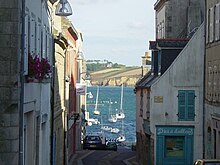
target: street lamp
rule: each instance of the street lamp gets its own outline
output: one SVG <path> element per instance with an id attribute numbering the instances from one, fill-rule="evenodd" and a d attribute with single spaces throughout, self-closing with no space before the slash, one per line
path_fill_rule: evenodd
<path id="1" fill-rule="evenodd" d="M 90 99 L 94 97 L 93 96 L 91 92 L 88 93 L 86 93 L 85 96 L 85 111 L 87 111 L 87 105 L 86 107 L 87 103 L 87 94 Z"/>
<path id="2" fill-rule="evenodd" d="M 57 5 L 56 9 L 55 14 L 59 16 L 67 16 L 72 15 L 72 10 L 70 5 L 68 1 L 66 0 L 60 0 Z"/>

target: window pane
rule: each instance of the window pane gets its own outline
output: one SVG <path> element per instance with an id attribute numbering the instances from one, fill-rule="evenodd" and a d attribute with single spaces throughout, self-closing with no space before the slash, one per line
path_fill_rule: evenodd
<path id="1" fill-rule="evenodd" d="M 165 137 L 165 157 L 183 157 L 184 155 L 184 137 Z"/>

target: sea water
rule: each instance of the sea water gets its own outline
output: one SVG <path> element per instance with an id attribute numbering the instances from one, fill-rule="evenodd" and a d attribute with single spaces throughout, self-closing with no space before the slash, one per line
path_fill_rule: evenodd
<path id="1" fill-rule="evenodd" d="M 120 108 L 121 96 L 121 87 L 117 86 L 118 87 L 107 87 L 99 86 L 98 107 L 97 109 L 100 111 L 100 115 L 94 115 L 93 112 L 95 107 L 96 101 L 97 90 L 97 86 L 87 87 L 87 93 L 91 92 L 93 96 L 93 98 L 91 98 L 87 97 L 87 110 L 89 113 L 89 117 L 94 119 L 98 119 L 100 123 L 99 125 L 94 124 L 91 126 L 87 126 L 86 131 L 88 132 L 86 133 L 95 132 L 99 132 L 103 131 L 108 139 L 116 139 L 120 134 L 121 133 L 125 135 L 126 139 L 127 140 L 123 143 L 130 144 L 136 142 L 136 104 L 135 95 L 133 91 L 134 87 L 123 87 L 123 98 L 122 107 L 124 111 L 125 115 L 125 119 L 118 119 L 116 123 L 111 123 L 108 121 L 110 102 L 111 99 L 111 108 L 113 116 Z M 121 131 L 118 133 L 112 133 L 108 131 L 101 130 L 101 126 L 106 126 L 114 128 L 117 128 Z"/>

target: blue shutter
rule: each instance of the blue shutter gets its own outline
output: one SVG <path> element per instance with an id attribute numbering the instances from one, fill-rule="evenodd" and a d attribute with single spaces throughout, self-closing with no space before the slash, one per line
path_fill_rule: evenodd
<path id="1" fill-rule="evenodd" d="M 163 165 L 164 155 L 164 136 L 157 136 L 157 142 L 156 146 L 157 144 L 156 149 L 156 161 L 157 163 L 155 164 L 159 165 Z"/>
<path id="2" fill-rule="evenodd" d="M 184 120 L 185 118 L 185 114 L 186 100 L 186 95 L 185 91 L 179 91 L 178 94 L 178 119 L 180 120 Z"/>
<path id="3" fill-rule="evenodd" d="M 187 120 L 194 120 L 195 116 L 195 92 L 193 91 L 188 91 L 187 94 L 188 95 L 187 100 Z"/>

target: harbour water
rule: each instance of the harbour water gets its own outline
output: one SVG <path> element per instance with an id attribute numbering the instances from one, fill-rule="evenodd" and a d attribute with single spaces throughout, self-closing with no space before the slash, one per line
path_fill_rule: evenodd
<path id="1" fill-rule="evenodd" d="M 98 119 L 101 123 L 97 125 L 93 124 L 92 126 L 87 126 L 87 133 L 94 132 L 99 132 L 103 131 L 108 139 L 115 139 L 121 134 L 119 133 L 124 133 L 126 137 L 125 145 L 126 144 L 131 144 L 135 142 L 136 140 L 136 108 L 135 95 L 133 91 L 134 87 L 124 87 L 123 90 L 123 109 L 125 114 L 125 118 L 123 119 L 119 119 L 114 123 L 110 123 L 108 120 L 110 103 L 110 99 L 112 104 L 111 103 L 112 114 L 113 114 L 117 113 L 115 112 L 120 109 L 121 91 L 121 87 L 104 87 L 100 86 L 99 89 L 98 110 L 100 111 L 100 115 L 94 115 L 93 112 L 95 107 L 97 90 L 97 86 L 87 87 L 87 92 L 91 92 L 93 96 L 93 98 L 87 98 L 87 110 L 90 114 L 90 118 Z M 101 126 L 106 126 L 114 128 L 117 128 L 121 131 L 118 133 L 112 133 L 108 131 L 101 130 Z"/>

